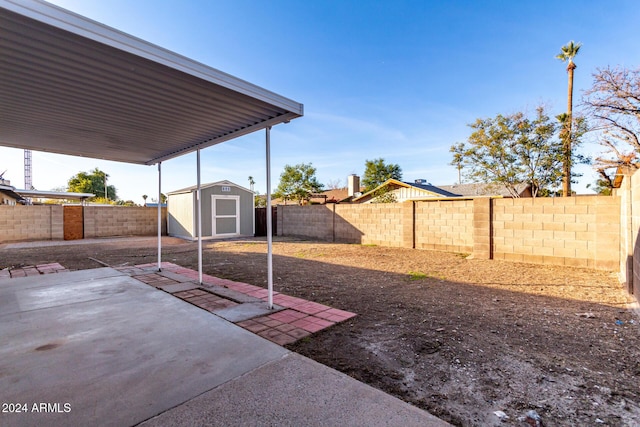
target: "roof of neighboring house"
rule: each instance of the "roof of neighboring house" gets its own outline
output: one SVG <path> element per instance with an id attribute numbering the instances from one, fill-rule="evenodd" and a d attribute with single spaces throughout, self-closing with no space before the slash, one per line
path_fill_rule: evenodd
<path id="1" fill-rule="evenodd" d="M 467 184 L 443 185 L 438 187 L 457 196 L 498 196 L 511 197 L 512 195 L 504 185 L 479 183 L 471 183 Z M 516 190 L 521 196 L 530 186 L 527 184 L 520 184 L 516 186 Z"/>
<path id="2" fill-rule="evenodd" d="M 334 189 L 326 190 L 314 196 L 322 196 L 328 202 L 339 202 L 347 198 L 348 198 L 348 188 L 342 188 L 338 189 Z M 311 199 L 315 198 L 312 195 Z"/>
<path id="3" fill-rule="evenodd" d="M 22 190 L 18 189 L 14 191 L 24 197 L 34 198 L 53 199 L 83 200 L 90 198 L 97 196 L 92 193 L 84 193 L 68 192 L 52 191 L 30 190 Z"/>
<path id="4" fill-rule="evenodd" d="M 354 197 L 348 195 L 348 188 L 344 188 L 334 189 L 327 190 L 323 192 L 315 194 L 317 195 L 311 197 L 311 199 L 322 197 L 321 198 L 325 199 L 325 202 L 332 203 L 337 203 L 349 201 Z M 361 193 L 364 189 L 362 186 L 360 190 Z"/>
<path id="5" fill-rule="evenodd" d="M 438 186 L 434 186 L 430 184 L 423 184 L 404 182 L 404 184 L 414 187 L 422 189 L 440 195 L 444 197 L 454 197 L 458 196 L 458 194 L 448 191 L 442 187 Z"/>
<path id="6" fill-rule="evenodd" d="M 353 199 L 353 202 L 358 202 L 363 200 L 367 200 L 373 197 L 373 194 L 378 191 L 382 188 L 387 186 L 392 185 L 397 188 L 402 187 L 409 188 L 413 187 L 431 193 L 436 197 L 456 197 L 459 195 L 446 191 L 441 188 L 434 186 L 430 184 L 420 184 L 416 183 L 404 182 L 393 179 L 389 179 L 374 189 L 370 191 L 365 193 L 360 196 Z"/>
<path id="7" fill-rule="evenodd" d="M 246 188 L 227 180 L 220 181 L 211 183 L 201 184 L 201 189 L 209 188 L 216 186 L 233 186 L 239 188 L 248 192 L 254 193 L 254 192 Z M 192 192 L 197 190 L 197 184 L 192 186 L 181 189 L 172 191 L 166 194 L 171 195 L 185 193 Z"/>
<path id="8" fill-rule="evenodd" d="M 20 201 L 24 199 L 20 196 L 20 195 L 15 192 L 15 187 L 8 185 L 4 184 L 0 184 L 0 192 L 16 200 L 16 201 Z M 10 182 L 8 181 L 2 180 L 4 181 L 2 182 Z"/>

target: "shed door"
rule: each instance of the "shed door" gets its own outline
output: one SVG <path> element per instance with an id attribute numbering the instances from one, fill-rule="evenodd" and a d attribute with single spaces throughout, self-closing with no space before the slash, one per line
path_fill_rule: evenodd
<path id="1" fill-rule="evenodd" d="M 213 195 L 212 198 L 212 228 L 214 236 L 225 236 L 240 235 L 240 212 L 239 208 L 240 196 L 227 196 Z"/>

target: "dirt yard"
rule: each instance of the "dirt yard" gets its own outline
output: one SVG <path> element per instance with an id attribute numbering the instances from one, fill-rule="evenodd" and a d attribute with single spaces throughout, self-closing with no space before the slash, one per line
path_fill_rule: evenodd
<path id="1" fill-rule="evenodd" d="M 291 349 L 400 398 L 459 426 L 535 426 L 534 418 L 525 419 L 526 414 L 539 416 L 544 426 L 640 426 L 640 318 L 626 306 L 630 302 L 613 273 L 580 269 L 469 259 L 463 254 L 308 241 L 277 238 L 274 244 L 274 290 L 358 313 L 357 317 L 291 345 Z M 0 250 L 0 268 L 57 261 L 71 270 L 102 267 L 96 260 L 114 266 L 153 262 L 157 257 L 153 239 L 111 243 Z M 205 243 L 204 273 L 266 287 L 266 244 L 263 239 Z M 163 260 L 197 269 L 196 244 L 165 237 Z M 502 411 L 509 419 L 501 419 L 495 412 Z"/>

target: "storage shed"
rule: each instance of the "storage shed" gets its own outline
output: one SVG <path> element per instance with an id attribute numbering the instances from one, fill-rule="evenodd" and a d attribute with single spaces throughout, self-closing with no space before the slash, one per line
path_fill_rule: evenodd
<path id="1" fill-rule="evenodd" d="M 255 217 L 254 192 L 231 182 L 227 180 L 201 185 L 202 209 L 202 238 L 219 238 L 241 236 L 253 236 L 255 231 Z M 168 193 L 168 213 L 167 217 L 168 225 L 168 234 L 172 236 L 190 239 L 197 239 L 197 185 L 185 188 Z"/>

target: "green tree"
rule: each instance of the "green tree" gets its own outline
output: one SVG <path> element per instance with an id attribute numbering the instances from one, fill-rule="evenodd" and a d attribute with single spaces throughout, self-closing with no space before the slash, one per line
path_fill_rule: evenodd
<path id="1" fill-rule="evenodd" d="M 371 191 L 389 179 L 402 180 L 402 170 L 398 164 L 386 164 L 383 158 L 379 158 L 372 160 L 365 160 L 365 168 L 362 183 L 365 188 L 365 192 Z"/>
<path id="2" fill-rule="evenodd" d="M 518 197 L 518 184 L 530 184 L 533 196 L 550 194 L 551 189 L 559 186 L 562 181 L 564 152 L 563 142 L 557 137 L 559 126 L 549 118 L 543 107 L 538 107 L 534 118 L 528 118 L 522 112 L 509 115 L 498 115 L 494 118 L 476 120 L 473 124 L 469 125 L 473 130 L 466 143 L 458 144 L 451 147 L 451 151 L 462 159 L 462 164 L 467 167 L 466 177 L 475 182 L 491 183 L 505 187 L 513 197 Z"/>
<path id="3" fill-rule="evenodd" d="M 375 192 L 372 199 L 372 203 L 397 203 L 397 198 L 394 192 L 387 187 L 383 187 Z"/>
<path id="4" fill-rule="evenodd" d="M 286 165 L 283 172 L 280 176 L 280 181 L 273 197 L 289 200 L 293 200 L 302 205 L 304 201 L 309 201 L 312 194 L 322 191 L 324 186 L 316 180 L 316 170 L 311 163 L 307 164 L 302 163 L 294 166 Z"/>
<path id="5" fill-rule="evenodd" d="M 117 194 L 115 186 L 111 185 L 107 185 L 107 180 L 109 175 L 97 168 L 88 172 L 80 172 L 75 175 L 68 181 L 67 192 L 92 193 L 97 197 L 88 200 L 93 201 L 98 198 L 108 199 L 113 201 L 117 200 Z"/>
<path id="6" fill-rule="evenodd" d="M 563 197 L 571 196 L 571 179 L 572 141 L 572 131 L 573 119 L 572 108 L 574 71 L 577 67 L 572 59 L 578 54 L 582 43 L 575 43 L 571 41 L 566 45 L 561 47 L 561 52 L 555 57 L 563 62 L 567 62 L 568 86 L 567 117 L 562 124 L 567 128 L 563 134 L 564 153 L 563 170 Z"/>
<path id="7" fill-rule="evenodd" d="M 596 194 L 610 196 L 613 190 L 613 181 L 608 175 L 604 174 L 602 177 L 598 178 L 594 184 L 587 184 L 585 188 L 591 188 Z"/>
<path id="8" fill-rule="evenodd" d="M 255 194 L 254 199 L 255 207 L 258 208 L 265 208 L 267 204 L 266 196 L 261 196 L 258 191 L 258 193 Z"/>

